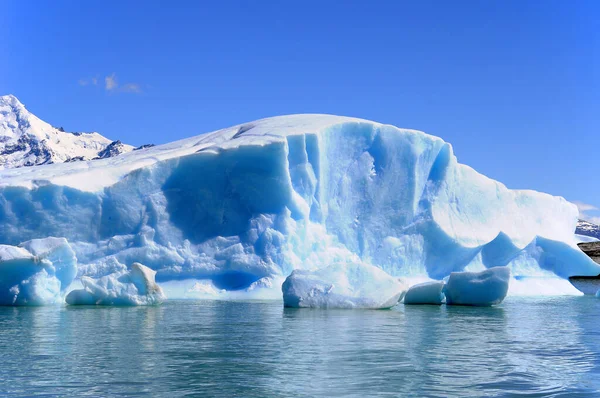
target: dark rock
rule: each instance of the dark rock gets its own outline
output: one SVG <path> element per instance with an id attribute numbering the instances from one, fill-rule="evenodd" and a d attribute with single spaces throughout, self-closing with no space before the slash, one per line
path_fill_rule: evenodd
<path id="1" fill-rule="evenodd" d="M 134 151 L 148 148 L 153 147 L 156 145 L 154 144 L 145 144 L 143 145 L 142 145 L 138 147 L 133 149 Z"/>
<path id="2" fill-rule="evenodd" d="M 584 243 L 580 243 L 579 242 L 578 247 L 595 262 L 600 264 L 600 242 L 586 242 Z"/>

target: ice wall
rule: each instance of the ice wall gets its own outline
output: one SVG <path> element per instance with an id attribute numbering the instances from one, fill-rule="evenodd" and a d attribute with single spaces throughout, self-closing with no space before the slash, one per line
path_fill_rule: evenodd
<path id="1" fill-rule="evenodd" d="M 0 244 L 13 244 L 31 239 L 52 236 L 66 237 L 71 244 L 79 260 L 79 276 L 99 277 L 124 270 L 134 262 L 140 262 L 157 271 L 157 281 L 205 280 L 220 291 L 244 290 L 262 278 L 282 279 L 296 269 L 317 269 L 333 264 L 372 264 L 395 276 L 442 278 L 453 272 L 471 268 L 509 265 L 512 274 L 521 277 L 551 274 L 563 278 L 575 274 L 599 274 L 600 268 L 576 248 L 573 234 L 577 219 L 577 208 L 561 198 L 532 191 L 514 191 L 457 162 L 450 145 L 439 138 L 412 130 L 406 130 L 363 120 L 324 115 L 295 115 L 266 119 L 105 160 L 33 167 L 19 174 L 12 170 L 0 171 Z"/>

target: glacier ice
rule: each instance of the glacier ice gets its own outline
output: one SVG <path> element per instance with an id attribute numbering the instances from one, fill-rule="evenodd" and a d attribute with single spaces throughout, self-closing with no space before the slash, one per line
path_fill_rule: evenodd
<path id="1" fill-rule="evenodd" d="M 215 296 L 223 296 L 223 292 L 257 293 L 248 287 L 261 280 L 284 279 L 294 270 L 316 271 L 339 263 L 373 265 L 395 277 L 442 279 L 453 272 L 507 265 L 520 279 L 547 277 L 563 280 L 570 275 L 598 275 L 600 268 L 577 248 L 574 233 L 578 212 L 576 206 L 559 197 L 531 191 L 512 190 L 458 162 L 449 143 L 419 131 L 407 130 L 360 119 L 325 115 L 292 115 L 265 119 L 174 142 L 95 161 L 45 165 L 24 169 L 0 170 L 0 243 L 14 245 L 30 239 L 58 236 L 67 238 L 78 258 L 78 278 L 88 277 L 99 278 L 126 270 L 126 265 L 139 261 L 156 271 L 157 283 L 188 286 L 180 291 L 187 295 L 195 283 L 211 285 Z M 270 288 L 258 289 L 280 291 L 276 283 Z"/>
<path id="2" fill-rule="evenodd" d="M 510 269 L 507 267 L 493 267 L 480 272 L 455 272 L 451 273 L 443 290 L 446 297 L 446 304 L 453 305 L 489 306 L 501 303 L 507 295 L 510 278 Z"/>
<path id="3" fill-rule="evenodd" d="M 404 297 L 404 304 L 425 304 L 440 305 L 445 301 L 445 296 L 443 292 L 444 286 L 444 281 L 433 281 L 431 282 L 426 282 L 414 285 L 409 288 Z"/>
<path id="4" fill-rule="evenodd" d="M 294 308 L 345 308 L 384 309 L 393 307 L 401 300 L 405 293 L 407 288 L 398 278 L 394 278 L 375 266 L 363 264 L 351 263 L 346 264 L 338 263 L 315 271 L 295 270 L 287 278 L 282 286 L 284 306 Z"/>
<path id="5" fill-rule="evenodd" d="M 39 305 L 52 304 L 61 302 L 65 291 L 74 279 L 77 272 L 77 260 L 74 252 L 65 239 L 49 237 L 44 239 L 36 239 L 24 242 L 18 246 L 0 245 L 0 305 Z"/>
<path id="6" fill-rule="evenodd" d="M 160 304 L 166 298 L 161 288 L 155 281 L 156 272 L 145 266 L 139 263 L 133 263 L 129 271 L 124 271 L 107 275 L 96 280 L 85 276 L 81 277 L 81 281 L 83 289 L 72 290 L 66 297 L 67 304 L 72 305 L 119 305 L 123 306 L 134 305 L 151 305 Z"/>

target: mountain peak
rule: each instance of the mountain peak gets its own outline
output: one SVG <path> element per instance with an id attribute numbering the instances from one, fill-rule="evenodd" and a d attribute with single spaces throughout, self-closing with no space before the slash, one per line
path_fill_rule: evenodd
<path id="1" fill-rule="evenodd" d="M 13 168 L 53 163 L 58 163 L 82 160 L 89 160 L 101 157 L 109 157 L 133 150 L 132 146 L 123 144 L 115 145 L 113 141 L 97 133 L 79 133 L 75 134 L 66 132 L 61 128 L 56 128 L 40 119 L 27 110 L 23 104 L 13 94 L 0 96 L 0 169 Z M 111 145 L 110 151 L 105 150 Z"/>

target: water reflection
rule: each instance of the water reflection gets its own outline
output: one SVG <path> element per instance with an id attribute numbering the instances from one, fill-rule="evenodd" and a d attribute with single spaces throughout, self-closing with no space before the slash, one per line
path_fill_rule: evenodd
<path id="1" fill-rule="evenodd" d="M 41 394 L 102 396 L 137 394 L 155 396 L 178 396 L 192 394 L 207 396 L 362 396 L 366 395 L 421 396 L 595 394 L 599 391 L 598 368 L 600 361 L 600 300 L 580 297 L 547 299 L 509 299 L 499 308 L 482 308 L 431 306 L 402 306 L 389 311 L 309 310 L 283 309 L 280 303 L 173 301 L 159 307 L 110 308 L 76 307 L 0 308 L 0 395 L 12 394 L 26 396 Z"/>

